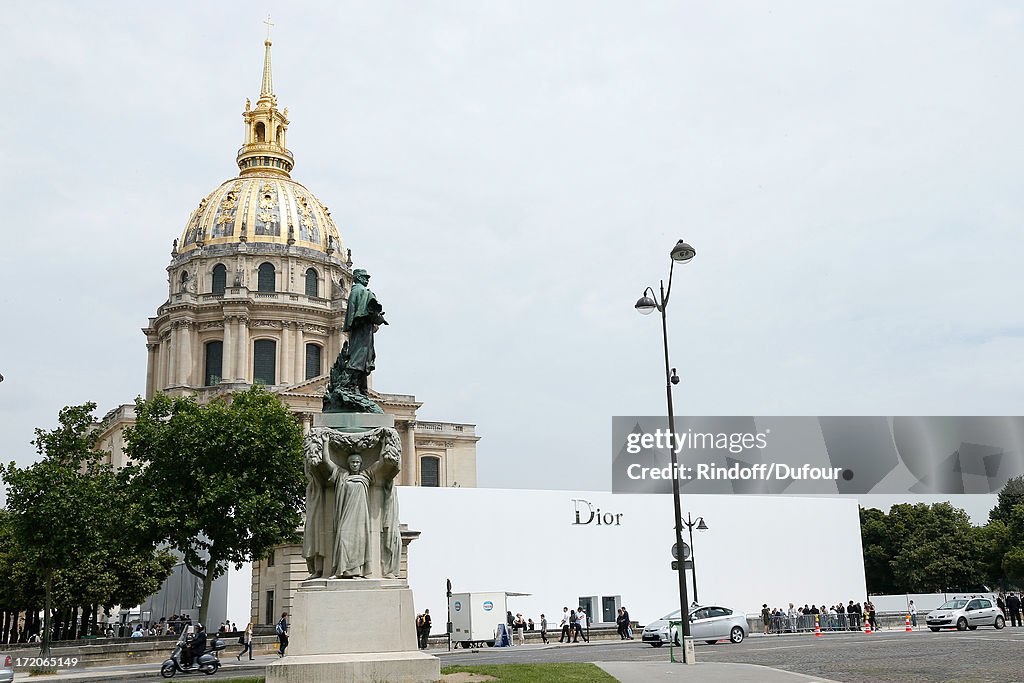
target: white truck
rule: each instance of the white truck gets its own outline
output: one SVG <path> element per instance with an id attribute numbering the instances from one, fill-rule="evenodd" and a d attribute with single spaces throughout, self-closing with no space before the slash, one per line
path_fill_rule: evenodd
<path id="1" fill-rule="evenodd" d="M 504 624 L 506 620 L 507 605 L 505 592 L 477 592 L 473 593 L 452 593 L 449 605 L 452 623 L 452 641 L 455 646 L 461 645 L 463 648 L 480 647 L 484 645 L 493 646 L 495 642 L 495 631 L 499 624 Z"/>

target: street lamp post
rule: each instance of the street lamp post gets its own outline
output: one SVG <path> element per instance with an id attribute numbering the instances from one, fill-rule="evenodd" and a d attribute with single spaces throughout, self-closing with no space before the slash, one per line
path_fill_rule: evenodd
<path id="1" fill-rule="evenodd" d="M 671 291 L 672 277 L 675 262 L 688 263 L 695 255 L 695 249 L 680 239 L 670 253 L 671 258 L 670 271 L 667 289 L 664 282 L 660 281 L 660 298 L 655 299 L 656 294 L 652 288 L 647 287 L 635 305 L 636 310 L 645 315 L 657 310 L 661 313 L 666 381 L 666 394 L 669 432 L 668 443 L 671 458 L 672 486 L 674 508 L 676 548 L 683 548 L 681 517 L 681 507 L 678 478 L 675 474 L 678 468 L 674 444 L 675 432 L 672 393 L 672 386 L 679 383 L 679 379 L 674 368 L 670 368 L 668 346 L 666 311 Z M 694 663 L 685 574 L 685 562 L 679 562 L 677 572 L 679 591 L 681 625 L 683 638 L 683 663 Z"/>
<path id="2" fill-rule="evenodd" d="M 698 531 L 706 531 L 708 528 L 703 517 L 700 517 L 694 521 L 688 511 L 686 520 L 682 520 L 682 524 L 688 528 L 689 533 L 691 569 L 693 578 L 693 599 L 695 603 L 699 603 L 696 572 L 695 555 L 693 541 L 693 529 L 696 527 Z"/>

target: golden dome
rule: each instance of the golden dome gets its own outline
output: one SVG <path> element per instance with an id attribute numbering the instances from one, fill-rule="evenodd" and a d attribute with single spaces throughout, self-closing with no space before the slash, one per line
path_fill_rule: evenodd
<path id="1" fill-rule="evenodd" d="M 327 209 L 307 188 L 291 179 L 290 172 L 294 164 L 292 153 L 286 148 L 287 108 L 282 112 L 277 109 L 277 98 L 273 91 L 271 69 L 271 40 L 265 40 L 265 53 L 260 96 L 254 109 L 247 98 L 243 114 L 244 142 L 236 157 L 240 172 L 239 176 L 225 182 L 203 199 L 190 217 L 177 247 L 178 254 L 204 246 L 247 242 L 251 244 L 266 243 L 304 247 L 328 253 L 338 252 L 340 258 L 345 253 L 337 228 Z"/>
<path id="2" fill-rule="evenodd" d="M 332 250 L 344 255 L 343 246 L 337 228 L 326 207 L 304 186 L 288 177 L 253 174 L 234 178 L 223 183 L 200 202 L 187 223 L 178 248 L 179 252 L 186 252 L 199 246 L 245 242 L 303 246 L 320 251 Z"/>

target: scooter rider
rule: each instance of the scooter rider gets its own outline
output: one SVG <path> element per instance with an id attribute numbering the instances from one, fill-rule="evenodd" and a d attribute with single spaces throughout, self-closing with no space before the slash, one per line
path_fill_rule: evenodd
<path id="1" fill-rule="evenodd" d="M 200 656 L 205 652 L 207 643 L 207 633 L 201 623 L 196 625 L 196 632 L 191 642 L 191 652 L 190 663 L 199 661 Z"/>

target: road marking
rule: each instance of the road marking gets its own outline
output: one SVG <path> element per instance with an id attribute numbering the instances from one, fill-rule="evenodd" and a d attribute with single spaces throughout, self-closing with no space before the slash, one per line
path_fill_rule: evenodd
<path id="1" fill-rule="evenodd" d="M 815 647 L 815 645 L 790 645 L 792 646 L 787 646 L 763 648 L 745 648 L 741 651 L 743 652 L 776 651 L 776 650 Z M 725 653 L 729 651 L 724 648 L 721 648 L 715 651 Z M 711 653 L 712 651 L 702 648 L 700 653 Z"/>

